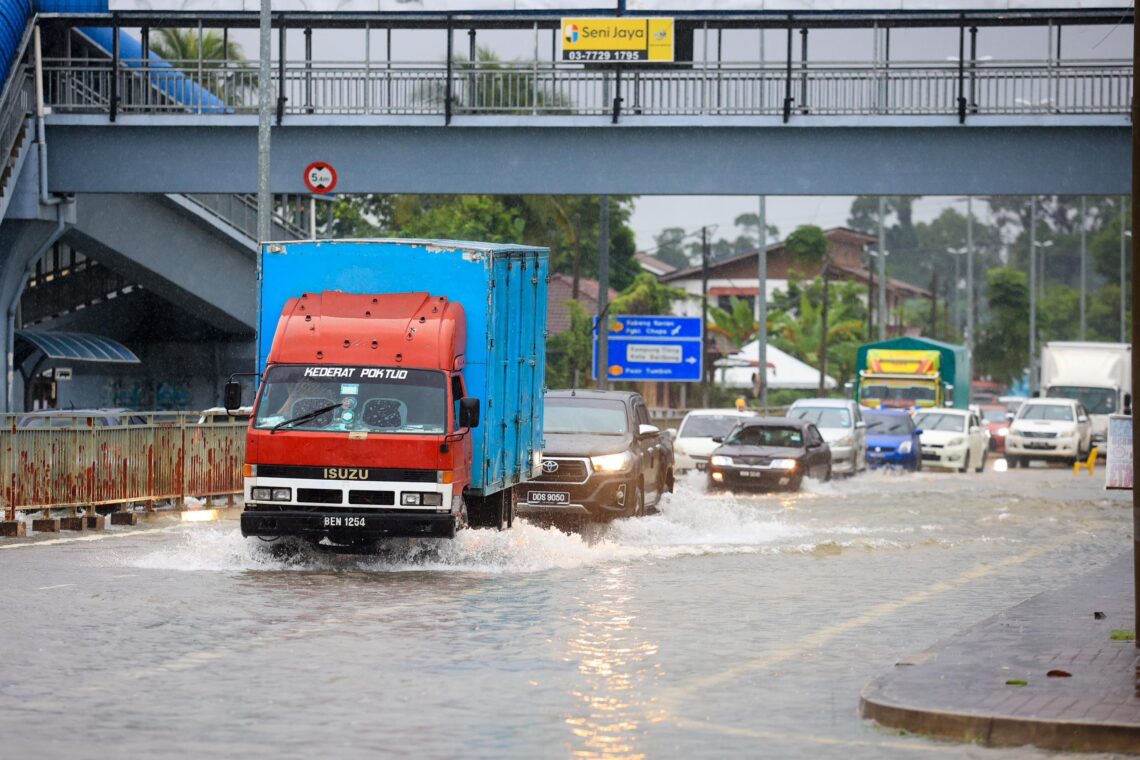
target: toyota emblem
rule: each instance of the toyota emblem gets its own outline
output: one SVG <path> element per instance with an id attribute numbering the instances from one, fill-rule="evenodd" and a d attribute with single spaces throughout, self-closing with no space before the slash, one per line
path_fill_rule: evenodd
<path id="1" fill-rule="evenodd" d="M 556 472 L 559 468 L 559 465 L 557 461 L 547 459 L 542 461 L 542 468 L 543 472 L 548 474 Z"/>

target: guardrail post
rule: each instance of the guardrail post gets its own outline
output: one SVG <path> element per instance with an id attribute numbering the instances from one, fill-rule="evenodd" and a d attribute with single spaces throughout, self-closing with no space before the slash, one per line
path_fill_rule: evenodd
<path id="1" fill-rule="evenodd" d="M 786 88 L 783 109 L 783 123 L 789 123 L 793 99 L 791 95 L 792 91 L 792 54 L 793 28 L 789 25 L 787 32 L 786 55 Z"/>
<path id="2" fill-rule="evenodd" d="M 118 14 L 114 14 L 113 19 L 112 60 L 112 64 L 110 88 L 110 112 L 109 117 L 111 122 L 116 122 L 119 98 L 119 85 L 120 41 L 119 37 L 120 31 Z"/>
<path id="3" fill-rule="evenodd" d="M 800 29 L 801 39 L 801 87 L 800 110 L 801 114 L 808 114 L 808 109 L 807 103 L 808 97 L 808 73 L 807 69 L 808 63 L 808 29 L 805 27 Z"/>
<path id="4" fill-rule="evenodd" d="M 621 96 L 622 74 L 622 70 L 619 65 L 615 71 L 615 90 L 612 105 L 612 124 L 618 124 L 623 99 Z"/>
<path id="5" fill-rule="evenodd" d="M 965 69 L 965 26 L 960 24 L 959 29 L 958 79 L 958 96 L 957 101 L 958 119 L 960 124 L 965 124 L 967 109 L 967 102 L 965 96 L 965 79 L 964 75 Z"/>
<path id="6" fill-rule="evenodd" d="M 978 26 L 970 26 L 970 83 L 969 106 L 970 113 L 978 113 L 978 107 L 976 99 L 976 78 L 977 56 L 977 38 Z"/>
<path id="7" fill-rule="evenodd" d="M 286 71 L 286 24 L 283 16 L 280 21 L 279 34 L 279 71 L 278 94 L 276 106 L 276 119 L 278 127 L 282 125 L 285 107 L 287 100 L 285 93 Z"/>

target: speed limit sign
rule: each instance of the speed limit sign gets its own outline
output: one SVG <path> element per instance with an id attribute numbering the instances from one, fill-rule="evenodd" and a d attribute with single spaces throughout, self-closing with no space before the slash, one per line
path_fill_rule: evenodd
<path id="1" fill-rule="evenodd" d="M 326 194 L 332 192 L 336 186 L 338 177 L 335 168 L 330 164 L 322 162 L 313 162 L 304 169 L 304 183 L 310 191 L 317 194 Z"/>

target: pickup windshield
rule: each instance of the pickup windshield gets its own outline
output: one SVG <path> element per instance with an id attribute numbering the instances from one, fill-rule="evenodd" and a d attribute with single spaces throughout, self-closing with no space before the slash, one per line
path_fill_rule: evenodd
<path id="1" fill-rule="evenodd" d="M 628 429 L 626 410 L 623 402 L 588 398 L 547 398 L 544 405 L 544 432 L 556 434 L 580 434 L 625 435 Z"/>
<path id="2" fill-rule="evenodd" d="M 445 432 L 447 416 L 447 379 L 443 372 L 397 368 L 317 366 L 273 366 L 267 372 L 255 414 L 254 428 L 330 432 L 378 432 L 404 434 L 437 434 Z M 334 407 L 306 420 L 307 415 L 329 406 Z"/>
<path id="3" fill-rule="evenodd" d="M 1057 421 L 1071 422 L 1074 418 L 1071 407 L 1066 404 L 1024 404 L 1017 418 L 1019 419 Z"/>

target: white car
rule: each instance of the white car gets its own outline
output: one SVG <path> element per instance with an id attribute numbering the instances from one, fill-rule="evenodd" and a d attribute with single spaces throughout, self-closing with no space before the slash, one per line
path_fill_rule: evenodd
<path id="1" fill-rule="evenodd" d="M 814 423 L 830 447 L 832 458 L 832 471 L 836 474 L 853 474 L 867 468 L 866 426 L 859 404 L 851 400 L 842 399 L 812 398 L 795 401 L 786 413 L 789 418 L 801 419 Z"/>
<path id="2" fill-rule="evenodd" d="M 1033 460 L 1073 462 L 1088 457 L 1091 447 L 1091 425 L 1088 414 L 1083 405 L 1077 400 L 1057 398 L 1037 398 L 1028 400 L 1020 407 L 1006 437 L 1006 460 L 1010 467 L 1026 466 Z"/>
<path id="3" fill-rule="evenodd" d="M 720 444 L 713 441 L 714 437 L 724 438 L 743 419 L 757 416 L 754 412 L 731 409 L 700 409 L 690 411 L 682 421 L 673 443 L 675 473 L 693 469 L 704 470 L 713 449 L 717 448 Z"/>
<path id="4" fill-rule="evenodd" d="M 921 430 L 921 441 L 923 465 L 955 469 L 960 472 L 965 472 L 972 467 L 977 472 L 983 472 L 988 454 L 989 434 L 974 411 L 946 408 L 933 408 L 918 412 L 915 416 L 915 426 Z"/>

